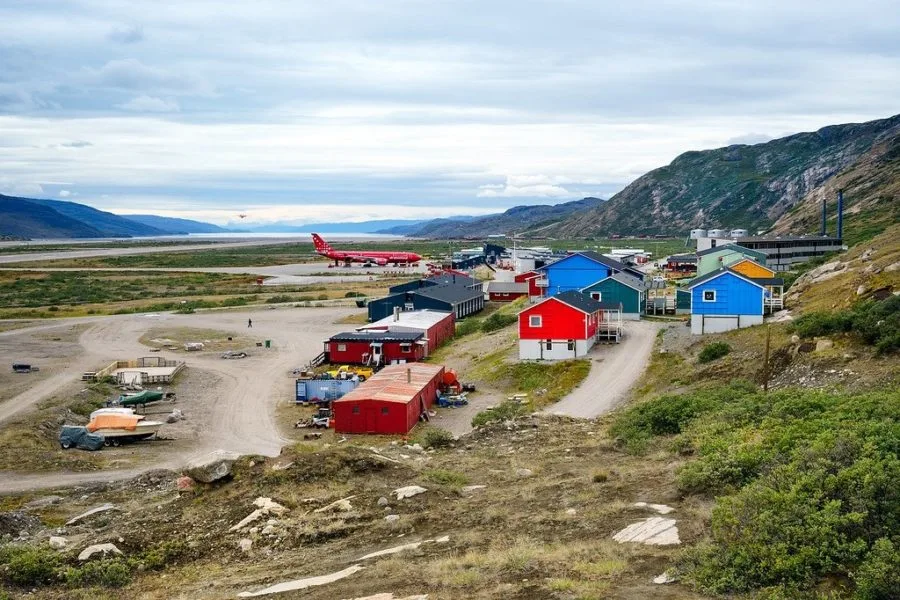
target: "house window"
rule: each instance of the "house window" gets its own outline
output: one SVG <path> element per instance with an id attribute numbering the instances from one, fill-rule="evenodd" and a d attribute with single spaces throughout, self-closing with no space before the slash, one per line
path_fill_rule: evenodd
<path id="1" fill-rule="evenodd" d="M 600 292 L 591 292 L 590 297 L 591 295 L 591 298 L 598 301 L 602 301 L 602 293 Z"/>
<path id="2" fill-rule="evenodd" d="M 346 344 L 338 344 L 337 347 L 337 351 L 340 352 L 345 352 L 347 348 L 346 349 Z"/>
<path id="3" fill-rule="evenodd" d="M 575 350 L 575 341 L 574 339 L 570 339 L 567 343 L 567 348 L 570 352 Z"/>
<path id="4" fill-rule="evenodd" d="M 530 315 L 529 318 L 529 326 L 533 328 L 542 327 L 542 315 Z"/>
<path id="5" fill-rule="evenodd" d="M 352 414 L 360 414 L 360 409 L 359 405 L 354 405 L 352 408 Z"/>
<path id="6" fill-rule="evenodd" d="M 702 294 L 702 298 L 704 302 L 716 302 L 716 290 L 703 290 Z"/>
<path id="7" fill-rule="evenodd" d="M 411 350 L 411 344 L 407 343 L 405 343 L 400 345 L 400 351 L 403 353 L 409 353 Z"/>
<path id="8" fill-rule="evenodd" d="M 387 415 L 389 412 L 389 408 L 387 407 L 382 407 L 381 410 L 381 414 L 383 415 Z"/>
<path id="9" fill-rule="evenodd" d="M 546 350 L 551 351 L 552 349 L 552 340 L 546 340 L 546 345 L 545 343 L 546 349 Z"/>

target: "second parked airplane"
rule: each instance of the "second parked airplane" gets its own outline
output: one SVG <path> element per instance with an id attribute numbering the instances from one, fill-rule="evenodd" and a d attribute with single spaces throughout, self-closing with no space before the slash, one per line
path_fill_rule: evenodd
<path id="1" fill-rule="evenodd" d="M 396 251 L 375 251 L 362 249 L 349 251 L 334 250 L 324 239 L 314 232 L 312 236 L 315 248 L 317 253 L 334 261 L 336 265 L 342 262 L 348 265 L 355 262 L 383 266 L 390 264 L 414 264 L 423 259 L 420 255 L 412 252 Z"/>

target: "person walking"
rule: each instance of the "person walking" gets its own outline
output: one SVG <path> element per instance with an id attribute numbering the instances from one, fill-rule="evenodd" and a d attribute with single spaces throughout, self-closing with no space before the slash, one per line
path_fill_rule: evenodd
<path id="1" fill-rule="evenodd" d="M 252 319 L 248 319 L 248 328 L 252 328 Z"/>

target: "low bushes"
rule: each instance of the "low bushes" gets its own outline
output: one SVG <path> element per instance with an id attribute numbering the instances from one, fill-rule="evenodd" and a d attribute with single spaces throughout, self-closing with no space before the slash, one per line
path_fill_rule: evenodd
<path id="1" fill-rule="evenodd" d="M 419 443 L 425 448 L 439 448 L 449 446 L 454 440 L 454 436 L 449 431 L 439 428 L 427 428 L 422 434 L 419 439 Z"/>
<path id="2" fill-rule="evenodd" d="M 481 325 L 481 330 L 486 333 L 489 333 L 503 328 L 517 322 L 517 316 L 513 314 L 505 314 L 500 312 L 496 312 L 485 319 Z"/>
<path id="3" fill-rule="evenodd" d="M 712 342 L 712 343 L 705 345 L 698 355 L 698 361 L 701 363 L 707 363 L 725 356 L 731 352 L 731 346 L 724 342 Z"/>
<path id="4" fill-rule="evenodd" d="M 797 598 L 830 577 L 856 583 L 855 598 L 877 599 L 897 597 L 896 582 L 900 580 L 900 562 L 896 550 L 896 533 L 900 528 L 900 460 L 898 456 L 900 393 L 886 392 L 855 396 L 803 390 L 786 390 L 766 395 L 747 385 L 730 385 L 679 396 L 664 397 L 628 409 L 615 420 L 612 430 L 626 448 L 641 450 L 658 439 L 677 451 L 698 456 L 677 473 L 682 493 L 715 496 L 710 542 L 688 552 L 681 567 L 687 580 L 706 594 L 730 594 L 765 589 L 770 597 Z"/>
<path id="5" fill-rule="evenodd" d="M 866 301 L 856 304 L 851 310 L 840 312 L 818 311 L 804 314 L 793 322 L 791 329 L 803 338 L 849 333 L 855 335 L 864 343 L 876 347 L 878 353 L 883 354 L 900 351 L 900 296 L 892 296 L 880 301 Z"/>

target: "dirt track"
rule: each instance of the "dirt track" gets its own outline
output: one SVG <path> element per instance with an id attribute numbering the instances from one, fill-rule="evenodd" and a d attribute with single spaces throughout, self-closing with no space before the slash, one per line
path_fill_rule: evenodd
<path id="1" fill-rule="evenodd" d="M 594 418 L 610 411 L 626 399 L 631 388 L 645 370 L 650 358 L 657 332 L 662 325 L 647 321 L 630 321 L 625 324 L 626 335 L 619 345 L 597 345 L 587 357 L 593 361 L 588 375 L 582 383 L 566 397 L 544 410 L 549 413 L 581 418 Z"/>
<path id="2" fill-rule="evenodd" d="M 150 329 L 186 327 L 212 329 L 255 338 L 272 340 L 272 350 L 257 349 L 250 358 L 242 360 L 223 360 L 215 353 L 180 355 L 180 359 L 188 360 L 188 368 L 213 372 L 219 382 L 215 389 L 199 390 L 210 409 L 204 414 L 192 414 L 192 420 L 204 419 L 195 443 L 175 449 L 162 460 L 142 467 L 92 473 L 0 474 L 0 490 L 13 491 L 127 478 L 152 468 L 177 468 L 192 458 L 216 449 L 230 450 L 246 454 L 277 455 L 286 440 L 280 436 L 273 416 L 277 400 L 290 398 L 293 381 L 287 374 L 291 368 L 302 365 L 322 351 L 322 340 L 348 326 L 333 324 L 336 320 L 355 311 L 345 308 L 320 308 L 302 309 L 287 308 L 275 310 L 210 311 L 189 315 L 164 314 L 150 315 L 126 315 L 61 321 L 54 325 L 40 324 L 35 327 L 42 331 L 58 327 L 69 327 L 77 322 L 89 324 L 78 340 L 83 350 L 56 368 L 54 373 L 20 394 L 0 404 L 0 425 L 15 416 L 23 414 L 67 384 L 79 378 L 82 372 L 119 358 L 130 358 L 149 355 L 148 348 L 137 341 Z M 33 335 L 32 327 L 0 333 L 14 344 L 16 337 Z M 247 329 L 247 318 L 253 318 L 253 329 Z M 13 356 L 1 356 L 2 362 L 12 362 Z"/>

